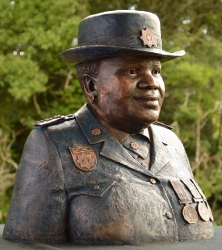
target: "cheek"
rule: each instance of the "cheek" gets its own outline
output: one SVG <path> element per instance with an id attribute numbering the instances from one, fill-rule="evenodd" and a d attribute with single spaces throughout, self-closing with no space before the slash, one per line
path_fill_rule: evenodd
<path id="1" fill-rule="evenodd" d="M 107 88 L 106 86 L 106 89 L 104 89 L 100 92 L 98 97 L 100 105 L 102 109 L 109 110 L 114 109 L 114 107 L 118 105 L 120 101 L 119 92 L 117 88 Z"/>
<path id="2" fill-rule="evenodd" d="M 105 90 L 102 90 L 102 98 L 108 100 L 106 101 L 111 101 L 115 104 L 119 103 L 124 102 L 127 96 L 127 89 L 123 87 L 121 83 L 119 82 L 118 82 L 114 84 L 110 83 L 108 87 L 107 86 Z"/>
<path id="3" fill-rule="evenodd" d="M 165 93 L 165 85 L 162 79 L 159 83 L 160 91 L 160 92 L 162 99 L 164 99 Z"/>
<path id="4" fill-rule="evenodd" d="M 101 106 L 106 109 L 113 109 L 120 110 L 125 106 L 127 106 L 127 102 L 128 104 L 130 98 L 132 97 L 135 90 L 136 89 L 132 87 L 136 84 L 134 84 L 126 80 L 126 78 L 122 76 L 116 76 L 114 75 L 110 76 L 107 74 L 103 74 L 101 79 L 100 80 L 100 90 L 98 96 L 100 103 Z"/>

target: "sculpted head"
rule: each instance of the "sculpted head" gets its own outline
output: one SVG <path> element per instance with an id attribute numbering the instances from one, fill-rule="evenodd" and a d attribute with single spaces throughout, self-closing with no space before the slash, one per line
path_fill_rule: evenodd
<path id="1" fill-rule="evenodd" d="M 82 87 L 89 104 L 91 110 L 102 122 L 106 123 L 112 127 L 129 133 L 133 133 L 139 131 L 158 119 L 161 107 L 163 102 L 165 90 L 164 83 L 161 76 L 161 64 L 158 58 L 153 57 L 129 56 L 122 57 L 106 59 L 89 64 L 84 64 L 77 66 L 77 70 Z"/>
<path id="2" fill-rule="evenodd" d="M 77 72 L 80 83 L 87 100 L 90 109 L 98 119 L 114 128 L 130 133 L 135 133 L 145 128 L 158 119 L 163 101 L 165 90 L 164 83 L 160 73 L 161 71 L 161 63 L 184 55 L 185 51 L 179 51 L 172 53 L 162 50 L 162 44 L 159 18 L 154 14 L 142 11 L 111 11 L 90 16 L 86 18 L 80 23 L 79 28 L 78 40 L 79 46 L 65 51 L 60 54 L 61 59 L 69 66 L 77 66 Z"/>

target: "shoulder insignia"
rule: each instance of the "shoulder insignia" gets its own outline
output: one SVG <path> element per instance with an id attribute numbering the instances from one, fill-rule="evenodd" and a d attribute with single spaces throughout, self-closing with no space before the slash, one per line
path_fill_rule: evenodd
<path id="1" fill-rule="evenodd" d="M 34 126 L 40 127 L 44 127 L 56 124 L 67 120 L 74 119 L 75 116 L 72 114 L 70 114 L 66 116 L 62 115 L 57 115 L 50 118 L 48 118 L 38 121 L 34 123 Z"/>
<path id="2" fill-rule="evenodd" d="M 170 126 L 160 122 L 156 121 L 157 122 L 153 122 L 153 124 L 164 127 L 171 130 L 174 128 Z"/>

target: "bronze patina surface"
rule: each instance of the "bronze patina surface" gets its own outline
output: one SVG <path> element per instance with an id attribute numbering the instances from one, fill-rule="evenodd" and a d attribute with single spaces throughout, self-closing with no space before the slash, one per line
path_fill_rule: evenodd
<path id="1" fill-rule="evenodd" d="M 169 126 L 157 122 L 165 95 L 165 86 L 161 74 L 161 63 L 183 55 L 183 51 L 171 53 L 162 50 L 162 44 L 159 19 L 153 13 L 136 11 L 114 11 L 91 16 L 81 22 L 79 28 L 79 46 L 63 52 L 60 55 L 64 62 L 71 66 L 77 65 L 77 75 L 88 103 L 73 115 L 57 116 L 36 123 L 26 142 L 17 174 L 9 211 L 3 235 L 4 239 L 15 241 L 35 241 L 49 243 L 70 242 L 80 244 L 88 244 L 135 245 L 156 242 L 171 242 L 209 238 L 213 236 L 212 213 L 203 193 L 194 179 L 186 153 L 182 144 Z"/>
<path id="2" fill-rule="evenodd" d="M 147 27 L 145 30 L 142 30 L 142 36 L 140 37 L 143 42 L 143 45 L 147 45 L 150 48 L 152 48 L 152 46 L 157 47 L 156 42 L 155 43 L 153 35 L 151 31 L 151 29 L 150 31 Z"/>

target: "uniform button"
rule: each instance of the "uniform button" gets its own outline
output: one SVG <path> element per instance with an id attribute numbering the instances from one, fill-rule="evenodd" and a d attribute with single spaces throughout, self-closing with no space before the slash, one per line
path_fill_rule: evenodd
<path id="1" fill-rule="evenodd" d="M 167 211 L 166 216 L 168 219 L 172 219 L 173 216 L 172 215 L 169 211 L 168 213 Z"/>
<path id="2" fill-rule="evenodd" d="M 96 190 L 98 190 L 100 187 L 97 185 L 95 185 L 94 188 Z"/>
<path id="3" fill-rule="evenodd" d="M 156 180 L 152 178 L 150 178 L 150 183 L 152 184 L 156 184 Z"/>

